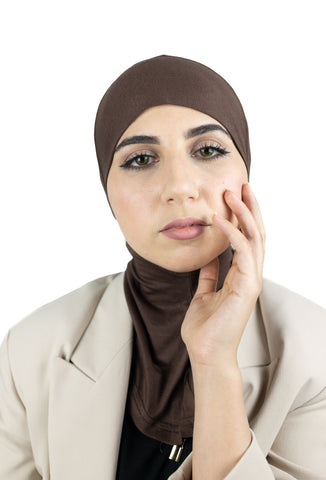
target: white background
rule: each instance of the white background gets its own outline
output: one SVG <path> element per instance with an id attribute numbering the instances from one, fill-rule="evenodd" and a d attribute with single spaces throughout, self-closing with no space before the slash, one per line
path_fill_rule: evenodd
<path id="1" fill-rule="evenodd" d="M 1 303 L 0 338 L 14 324 L 36 308 L 100 276 L 123 270 L 130 257 L 107 202 L 100 181 L 93 142 L 93 125 L 98 103 L 111 82 L 132 64 L 150 57 L 163 54 L 181 56 L 201 62 L 218 72 L 233 86 L 243 105 L 249 124 L 252 154 L 251 184 L 258 199 L 264 216 L 268 239 L 264 275 L 326 307 L 324 272 L 326 263 L 325 234 L 325 139 L 326 85 L 325 48 L 326 42 L 324 5 L 323 1 L 176 1 L 155 2 L 138 0 L 130 3 L 115 1 L 22 1 L 8 0 L 1 3 L 0 20 L 1 50 L 1 177 Z"/>

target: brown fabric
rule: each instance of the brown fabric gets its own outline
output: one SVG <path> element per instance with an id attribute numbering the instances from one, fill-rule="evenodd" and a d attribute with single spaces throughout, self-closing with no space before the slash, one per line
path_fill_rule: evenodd
<path id="1" fill-rule="evenodd" d="M 128 407 L 135 424 L 143 433 L 164 443 L 179 444 L 183 437 L 192 436 L 194 408 L 194 399 L 191 372 L 187 352 L 180 335 L 181 324 L 197 286 L 199 271 L 184 273 L 171 272 L 142 258 L 127 245 L 133 257 L 126 268 L 124 289 L 135 330 L 135 341 L 128 399 Z M 102 184 L 107 195 L 106 184 L 116 145 L 125 130 L 144 110 L 156 105 L 171 104 L 193 108 L 213 117 L 227 129 L 243 159 L 249 175 L 250 165 L 250 149 L 247 122 L 240 102 L 231 86 L 219 75 L 205 65 L 186 58 L 165 55 L 161 55 L 137 63 L 120 75 L 104 94 L 98 109 L 95 124 L 95 144 Z M 230 246 L 219 258 L 220 263 L 219 290 L 232 262 L 232 250 Z"/>
<path id="2" fill-rule="evenodd" d="M 127 244 L 127 248 L 134 258 L 128 263 L 124 279 L 124 286 L 127 303 L 133 319 L 135 338 L 128 399 L 128 408 L 135 424 L 143 434 L 168 444 L 181 444 L 183 438 L 192 437 L 194 417 L 194 394 L 190 363 L 186 347 L 181 338 L 180 329 L 186 312 L 197 287 L 199 270 L 179 273 L 170 271 L 148 261 L 139 255 Z M 232 261 L 232 251 L 229 247 L 219 258 L 220 266 L 217 290 L 221 288 Z"/>
<path id="3" fill-rule="evenodd" d="M 196 109 L 211 116 L 223 125 L 229 132 L 246 165 L 249 175 L 250 163 L 250 149 L 247 122 L 240 102 L 231 86 L 218 74 L 206 66 L 194 61 L 180 57 L 161 55 L 137 63 L 128 69 L 115 80 L 106 92 L 102 99 L 98 108 L 95 124 L 95 144 L 102 184 L 107 195 L 106 182 L 117 142 L 130 124 L 146 109 L 157 105 L 168 104 L 180 105 Z"/>

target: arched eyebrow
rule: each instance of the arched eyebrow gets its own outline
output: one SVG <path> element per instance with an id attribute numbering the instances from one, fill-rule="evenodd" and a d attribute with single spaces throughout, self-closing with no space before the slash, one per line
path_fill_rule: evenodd
<path id="1" fill-rule="evenodd" d="M 160 144 L 159 138 L 155 136 L 139 135 L 128 137 L 121 141 L 119 145 L 115 148 L 115 152 L 128 145 L 133 144 L 138 144 L 142 143 L 149 144 Z M 227 135 L 230 139 L 231 138 L 230 134 L 220 125 L 216 124 L 206 124 L 188 130 L 184 135 L 184 138 L 187 139 L 206 133 L 210 131 L 220 131 Z"/>

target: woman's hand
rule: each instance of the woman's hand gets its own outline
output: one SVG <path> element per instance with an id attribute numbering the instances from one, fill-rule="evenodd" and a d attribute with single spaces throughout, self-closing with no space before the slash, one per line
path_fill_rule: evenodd
<path id="1" fill-rule="evenodd" d="M 225 279 L 222 289 L 216 292 L 216 288 L 218 276 L 218 259 L 215 259 L 201 269 L 198 283 L 198 287 L 187 312 L 181 330 L 182 338 L 186 345 L 192 365 L 213 366 L 229 364 L 237 365 L 237 349 L 246 325 L 262 287 L 262 276 L 265 247 L 265 232 L 262 218 L 258 204 L 248 183 L 242 186 L 242 201 L 233 193 L 227 190 L 224 194 L 225 201 L 236 217 L 239 224 L 238 228 L 219 214 L 214 213 L 212 221 L 227 237 L 235 250 L 232 265 Z"/>

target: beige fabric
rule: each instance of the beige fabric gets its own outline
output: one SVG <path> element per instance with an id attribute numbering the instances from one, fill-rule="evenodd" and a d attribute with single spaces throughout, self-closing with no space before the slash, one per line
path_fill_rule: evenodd
<path id="1" fill-rule="evenodd" d="M 114 480 L 116 469 L 132 351 L 132 325 L 123 291 L 123 273 L 97 279 L 37 310 L 10 329 L 1 346 L 0 359 L 0 480 L 91 480 Z M 252 444 L 225 480 L 265 480 L 269 479 L 288 480 L 293 479 L 326 480 L 326 311 L 311 302 L 268 280 L 264 280 L 263 290 L 245 330 L 238 352 L 238 358 L 243 378 L 244 397 L 252 435 Z M 170 478 L 176 480 L 191 480 L 191 454 Z"/>

